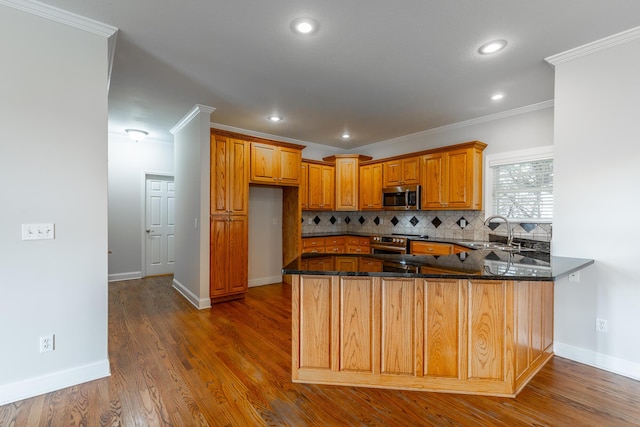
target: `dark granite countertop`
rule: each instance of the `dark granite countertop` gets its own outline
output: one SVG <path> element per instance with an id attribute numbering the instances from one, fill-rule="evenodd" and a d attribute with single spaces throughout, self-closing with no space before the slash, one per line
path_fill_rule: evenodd
<path id="1" fill-rule="evenodd" d="M 302 238 L 327 237 L 346 236 L 370 237 L 372 233 L 352 232 L 321 232 L 319 233 L 306 233 L 302 234 Z"/>
<path id="2" fill-rule="evenodd" d="M 594 260 L 543 255 L 533 252 L 513 252 L 480 249 L 448 256 L 414 255 L 363 255 L 341 254 L 336 255 L 318 254 L 304 254 L 281 269 L 283 274 L 303 274 L 322 275 L 427 278 L 481 279 L 488 280 L 553 281 L 594 263 Z"/>

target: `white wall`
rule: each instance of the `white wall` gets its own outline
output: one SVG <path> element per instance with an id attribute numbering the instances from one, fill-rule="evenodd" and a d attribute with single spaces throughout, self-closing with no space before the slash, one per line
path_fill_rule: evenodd
<path id="1" fill-rule="evenodd" d="M 209 275 L 210 208 L 210 116 L 214 108 L 197 105 L 171 131 L 174 136 L 174 146 L 176 202 L 176 224 L 175 228 L 176 242 L 176 258 L 174 266 L 174 287 L 186 297 L 197 308 L 210 308 Z"/>
<path id="2" fill-rule="evenodd" d="M 557 282 L 555 322 L 556 353 L 597 366 L 640 378 L 640 343 L 636 326 L 640 324 L 640 264 L 638 260 L 638 228 L 636 215 L 640 210 L 640 139 L 639 135 L 640 65 L 640 40 L 636 39 L 557 64 L 556 68 L 555 135 L 555 200 L 553 252 L 557 255 L 596 259 L 596 264 L 582 271 L 580 283 L 569 283 L 566 279 Z M 608 319 L 608 334 L 595 332 L 596 317 Z"/>
<path id="3" fill-rule="evenodd" d="M 109 375 L 107 344 L 107 97 L 108 41 L 106 36 L 82 30 L 0 4 L 0 50 L 2 57 L 0 88 L 0 180 L 3 184 L 0 229 L 0 338 L 0 405 L 17 400 Z M 55 223 L 55 240 L 21 241 L 21 226 L 25 223 Z M 55 351 L 39 353 L 39 337 L 55 333 Z"/>
<path id="4" fill-rule="evenodd" d="M 553 102 L 546 102 L 528 107 L 478 119 L 447 126 L 369 145 L 350 152 L 371 156 L 375 159 L 382 158 L 444 146 L 476 140 L 489 144 L 484 153 L 485 155 L 553 145 Z"/>
<path id="5" fill-rule="evenodd" d="M 251 186 L 249 192 L 249 283 L 249 287 L 281 282 L 282 278 L 282 201 L 283 197 L 281 188 Z"/>
<path id="6" fill-rule="evenodd" d="M 174 147 L 172 142 L 146 140 L 139 142 L 132 141 L 123 131 L 122 135 L 110 134 L 108 140 L 108 221 L 109 226 L 108 241 L 110 254 L 108 268 L 109 280 L 123 280 L 142 277 L 143 270 L 142 243 L 145 236 L 144 228 L 145 192 L 144 183 L 145 173 L 164 175 L 174 175 Z"/>

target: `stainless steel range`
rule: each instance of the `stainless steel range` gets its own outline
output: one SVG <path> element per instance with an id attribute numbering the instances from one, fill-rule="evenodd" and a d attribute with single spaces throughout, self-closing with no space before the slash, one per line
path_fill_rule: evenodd
<path id="1" fill-rule="evenodd" d="M 370 248 L 372 254 L 406 254 L 407 252 L 408 239 L 404 236 L 394 235 L 379 235 L 370 237 Z"/>

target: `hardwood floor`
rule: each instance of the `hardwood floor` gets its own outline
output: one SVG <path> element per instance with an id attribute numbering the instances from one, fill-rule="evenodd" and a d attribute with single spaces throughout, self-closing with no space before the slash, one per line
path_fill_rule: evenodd
<path id="1" fill-rule="evenodd" d="M 172 288 L 170 276 L 111 283 L 109 287 L 109 349 L 112 375 L 108 378 L 90 382 L 0 407 L 0 426 L 242 426 L 279 425 L 294 426 L 397 426 L 490 425 L 609 426 L 640 425 L 640 382 L 556 357 L 552 359 L 515 399 L 347 387 L 294 384 L 290 381 L 291 321 L 290 286 L 281 284 L 251 288 L 245 300 L 218 304 L 209 310 L 197 311 Z"/>

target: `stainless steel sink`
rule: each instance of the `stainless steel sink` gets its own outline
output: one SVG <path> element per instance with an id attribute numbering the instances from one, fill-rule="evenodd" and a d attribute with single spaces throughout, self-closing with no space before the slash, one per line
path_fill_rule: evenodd
<path id="1" fill-rule="evenodd" d="M 507 245 L 503 243 L 496 242 L 476 241 L 466 241 L 462 242 L 456 242 L 460 245 L 468 247 L 472 249 L 477 249 L 496 250 L 516 252 L 535 251 L 535 249 L 522 247 L 515 245 Z"/>

